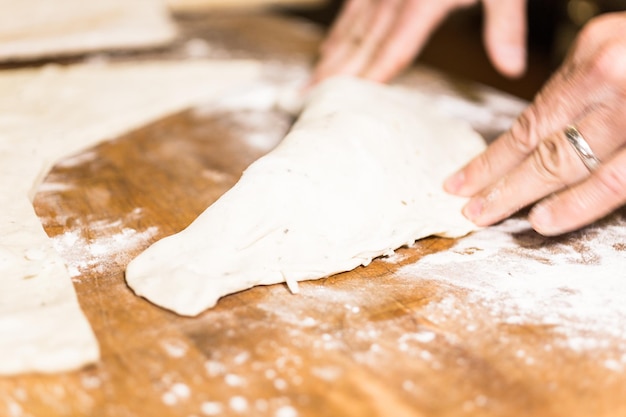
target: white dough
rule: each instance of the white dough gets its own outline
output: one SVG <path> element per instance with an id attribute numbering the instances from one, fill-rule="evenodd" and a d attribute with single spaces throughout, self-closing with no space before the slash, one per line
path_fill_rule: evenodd
<path id="1" fill-rule="evenodd" d="M 158 0 L 0 0 L 0 60 L 22 60 L 103 50 L 162 46 L 172 41 L 176 33 L 174 25 L 170 20 L 164 2 Z"/>
<path id="2" fill-rule="evenodd" d="M 31 371 L 50 372 L 74 369 L 98 359 L 98 345 L 91 329 L 79 307 L 70 277 L 61 258 L 55 251 L 31 205 L 31 201 L 40 180 L 57 160 L 105 140 L 118 136 L 151 121 L 220 95 L 256 78 L 260 73 L 260 66 L 251 62 L 190 61 L 181 63 L 169 62 L 151 62 L 97 66 L 49 67 L 37 69 L 0 72 L 0 215 L 0 375 Z"/>
<path id="3" fill-rule="evenodd" d="M 295 126 L 276 149 L 255 162 L 246 170 L 238 183 L 181 232 L 157 242 L 129 264 L 126 273 L 127 284 L 138 294 L 158 305 L 183 315 L 193 316 L 214 305 L 220 297 L 258 285 L 288 282 L 294 289 L 296 281 L 321 278 L 368 264 L 371 260 L 428 235 L 461 236 L 476 228 L 460 214 L 464 199 L 446 194 L 442 189 L 444 178 L 485 147 L 484 141 L 467 124 L 438 115 L 428 98 L 412 92 L 355 79 L 340 78 L 325 82 L 314 91 Z"/>
<path id="4" fill-rule="evenodd" d="M 292 6 L 290 7 L 318 6 L 326 2 L 326 0 L 167 0 L 168 7 L 174 12 L 180 12 L 185 13 L 211 10 L 234 9 L 244 9 L 267 8 L 274 6 Z"/>

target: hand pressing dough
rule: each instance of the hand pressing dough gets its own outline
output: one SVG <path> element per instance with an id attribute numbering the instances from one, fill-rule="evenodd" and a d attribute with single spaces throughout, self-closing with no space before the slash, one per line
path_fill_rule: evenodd
<path id="1" fill-rule="evenodd" d="M 79 307 L 69 274 L 44 231 L 31 205 L 39 181 L 56 161 L 106 139 L 118 136 L 158 118 L 219 96 L 256 78 L 260 73 L 259 65 L 251 62 L 190 61 L 181 63 L 169 62 L 152 62 L 96 66 L 46 67 L 40 70 L 0 71 L 0 209 L 0 375 L 34 371 L 50 372 L 74 369 L 98 359 L 98 346 L 93 333 Z"/>
<path id="2" fill-rule="evenodd" d="M 164 2 L 158 0 L 20 0 L 0 0 L 0 60 L 14 61 L 114 49 L 131 49 L 162 46 L 172 41 L 176 33 L 174 26 L 169 17 Z"/>
<path id="3" fill-rule="evenodd" d="M 454 237 L 464 235 L 476 228 L 460 214 L 464 200 L 447 194 L 441 189 L 444 178 L 485 147 L 484 140 L 466 124 L 445 118 L 436 112 L 428 99 L 412 92 L 355 79 L 341 78 L 328 81 L 314 91 L 296 124 L 277 148 L 255 162 L 246 170 L 238 183 L 181 232 L 157 242 L 129 264 L 126 273 L 127 284 L 137 293 L 158 305 L 183 315 L 193 316 L 214 305 L 220 297 L 255 286 L 286 282 L 295 290 L 297 281 L 317 279 L 368 264 L 373 258 L 391 253 L 398 248 L 430 235 Z"/>

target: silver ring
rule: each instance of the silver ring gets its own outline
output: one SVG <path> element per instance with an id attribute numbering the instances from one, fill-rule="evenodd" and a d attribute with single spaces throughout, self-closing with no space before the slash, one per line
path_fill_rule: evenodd
<path id="1" fill-rule="evenodd" d="M 594 171 L 600 166 L 600 160 L 595 155 L 587 142 L 575 126 L 571 125 L 564 128 L 564 133 L 568 141 L 572 146 L 578 156 L 589 171 Z"/>

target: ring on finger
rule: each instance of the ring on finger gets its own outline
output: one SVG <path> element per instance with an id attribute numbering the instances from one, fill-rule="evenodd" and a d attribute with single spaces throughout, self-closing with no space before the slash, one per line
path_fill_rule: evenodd
<path id="1" fill-rule="evenodd" d="M 600 160 L 596 157 L 588 143 L 576 127 L 571 124 L 564 129 L 565 136 L 582 162 L 590 172 L 596 171 L 600 164 Z"/>

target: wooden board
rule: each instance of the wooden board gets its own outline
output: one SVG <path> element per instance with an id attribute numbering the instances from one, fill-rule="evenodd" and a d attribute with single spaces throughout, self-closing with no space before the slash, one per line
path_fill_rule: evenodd
<path id="1" fill-rule="evenodd" d="M 188 111 L 157 122 L 63 161 L 50 173 L 36 197 L 35 206 L 45 228 L 69 266 L 81 304 L 101 344 L 102 361 L 83 370 L 59 375 L 26 375 L 0 379 L 0 416 L 162 416 L 251 415 L 285 417 L 302 416 L 614 416 L 625 415 L 626 376 L 601 365 L 592 350 L 576 351 L 554 343 L 559 336 L 550 327 L 517 323 L 504 323 L 490 315 L 490 306 L 475 304 L 463 306 L 464 316 L 454 315 L 434 317 L 431 308 L 451 300 L 463 304 L 468 289 L 426 277 L 408 278 L 399 271 L 424 255 L 448 249 L 455 241 L 436 238 L 424 239 L 392 260 L 376 260 L 370 266 L 318 281 L 301 283 L 301 294 L 292 296 L 284 285 L 260 287 L 223 298 L 216 307 L 195 318 L 181 318 L 133 295 L 124 282 L 123 271 L 129 260 L 151 242 L 182 229 L 235 182 L 243 169 L 282 137 L 292 121 L 286 114 L 265 110 L 211 112 Z M 469 103 L 479 89 L 468 84 L 449 83 L 432 71 L 416 69 L 403 82 L 422 86 L 426 92 L 463 90 Z M 220 22 L 225 33 L 236 33 L 234 27 L 259 27 L 234 19 Z M 290 31 L 292 23 L 273 20 L 275 30 Z M 464 110 L 479 113 L 482 105 L 479 99 Z M 314 40 L 309 38 L 298 51 L 306 51 Z M 258 56 L 258 46 L 247 46 Z M 282 52 L 266 53 L 273 59 Z M 624 346 L 607 346 L 617 352 Z"/>

